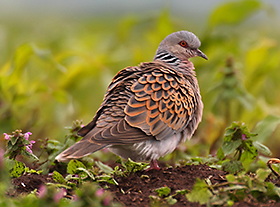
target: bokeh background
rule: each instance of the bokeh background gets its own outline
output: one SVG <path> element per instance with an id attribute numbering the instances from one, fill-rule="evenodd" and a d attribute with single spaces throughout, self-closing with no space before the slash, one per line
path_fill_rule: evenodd
<path id="1" fill-rule="evenodd" d="M 280 156 L 280 128 L 278 128 L 280 111 L 280 26 L 280 5 L 279 0 L 238 0 L 234 1 L 216 0 L 200 0 L 192 1 L 174 0 L 136 1 L 120 0 L 116 1 L 102 0 L 92 1 L 88 0 L 48 1 L 28 0 L 22 1 L 0 0 L 0 133 L 9 133 L 16 129 L 32 132 L 35 140 L 47 138 L 63 141 L 67 132 L 65 127 L 70 126 L 74 120 L 79 119 L 85 124 L 91 121 L 102 100 L 107 87 L 114 75 L 121 69 L 127 66 L 137 65 L 141 62 L 152 60 L 158 45 L 162 39 L 171 33 L 180 30 L 187 30 L 196 34 L 202 42 L 201 50 L 209 57 L 208 62 L 200 58 L 193 58 L 205 107 L 202 121 L 193 139 L 180 147 L 184 154 L 195 156 L 205 156 L 215 153 L 222 139 L 225 129 L 234 121 L 241 121 L 246 123 L 250 129 L 259 133 L 256 139 L 265 144 L 272 150 L 274 157 Z M 5 146 L 4 137 L 0 135 L 0 146 Z"/>

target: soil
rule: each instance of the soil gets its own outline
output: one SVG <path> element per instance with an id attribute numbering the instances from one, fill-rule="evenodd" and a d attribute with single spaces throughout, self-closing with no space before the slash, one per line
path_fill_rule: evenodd
<path id="1" fill-rule="evenodd" d="M 8 192 L 8 195 L 14 197 L 20 195 L 20 194 L 29 193 L 34 190 L 39 188 L 42 184 L 47 183 L 54 182 L 51 176 L 34 173 L 32 174 L 25 174 L 18 178 L 14 178 L 12 181 L 12 182 L 14 186 L 14 190 Z"/>
<path id="2" fill-rule="evenodd" d="M 174 168 L 162 168 L 159 170 L 142 171 L 125 177 L 115 177 L 115 179 L 119 185 L 111 185 L 107 184 L 108 190 L 115 194 L 114 200 L 121 203 L 125 206 L 150 206 L 151 201 L 150 196 L 152 195 L 157 196 L 155 189 L 166 186 L 172 190 L 170 194 L 174 194 L 176 190 L 186 189 L 191 190 L 197 178 L 203 179 L 208 178 L 210 179 L 212 184 L 218 183 L 222 183 L 226 181 L 225 177 L 226 172 L 211 168 L 206 165 L 187 165 Z M 48 182 L 54 182 L 50 176 L 34 174 L 28 174 L 12 180 L 15 187 L 14 191 L 9 193 L 10 196 L 16 196 L 23 193 L 28 193 L 35 189 L 40 187 L 41 184 Z M 265 204 L 256 203 L 254 200 L 249 197 L 241 202 L 234 203 L 234 207 L 268 206 L 280 207 L 280 203 L 276 203 L 272 200 Z M 185 195 L 177 195 L 173 198 L 177 199 L 177 203 L 172 206 L 180 207 L 182 206 L 187 207 L 191 206 L 196 207 L 202 206 L 198 203 L 192 203 L 187 200 Z M 106 184 L 102 184 L 104 188 Z"/>
<path id="3" fill-rule="evenodd" d="M 128 177 L 117 177 L 115 178 L 119 185 L 111 185 L 109 190 L 116 194 L 115 200 L 128 206 L 149 206 L 150 202 L 149 195 L 158 195 L 154 190 L 158 188 L 166 186 L 171 189 L 171 194 L 174 194 L 176 190 L 181 190 L 186 189 L 191 190 L 193 185 L 196 181 L 196 178 L 204 179 L 205 178 L 210 178 L 211 182 L 214 184 L 218 182 L 220 183 L 225 181 L 224 177 L 226 174 L 225 172 L 210 168 L 206 165 L 187 165 L 183 167 L 171 168 L 163 168 L 159 170 L 152 170 L 145 172 L 138 172 Z M 178 200 L 175 206 L 202 206 L 198 203 L 192 203 L 188 201 L 184 195 L 178 195 L 174 198 Z M 124 192 L 124 195 L 121 191 L 121 188 Z"/>

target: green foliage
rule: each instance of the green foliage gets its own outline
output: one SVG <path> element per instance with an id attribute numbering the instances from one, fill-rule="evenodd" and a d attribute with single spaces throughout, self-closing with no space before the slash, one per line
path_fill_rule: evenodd
<path id="1" fill-rule="evenodd" d="M 72 139 L 75 142 L 79 141 L 81 138 L 81 137 L 77 135 L 77 132 L 81 129 L 83 125 L 81 120 L 77 120 L 73 121 L 73 122 L 71 127 L 69 127 L 65 128 L 69 130 L 69 134 L 66 137 L 66 142 L 68 139 Z"/>
<path id="2" fill-rule="evenodd" d="M 107 192 L 102 189 L 97 185 L 93 183 L 84 183 L 80 188 L 75 190 L 71 195 L 67 195 L 67 191 L 63 188 L 58 188 L 55 186 L 48 186 L 42 185 L 39 189 L 34 191 L 27 196 L 19 197 L 15 199 L 11 199 L 7 197 L 1 197 L 0 204 L 2 206 L 18 206 L 27 207 L 31 206 L 36 207 L 46 207 L 50 206 L 57 207 L 78 207 L 76 206 L 84 207 L 89 206 L 102 207 L 106 206 L 115 207 L 120 207 L 121 205 L 117 203 L 112 201 L 113 196 L 108 192 Z"/>
<path id="3" fill-rule="evenodd" d="M 113 174 L 115 171 L 109 166 L 99 161 L 98 161 L 94 163 L 98 166 L 101 171 L 107 174 Z"/>
<path id="4" fill-rule="evenodd" d="M 220 25 L 222 25 L 237 24 L 242 22 L 251 15 L 262 8 L 262 5 L 260 1 L 256 0 L 237 0 L 239 1 L 234 1 L 225 3 L 216 8 L 213 12 L 209 19 L 209 26 L 214 27 Z"/>
<path id="5" fill-rule="evenodd" d="M 122 162 L 124 161 L 121 159 L 120 159 L 115 162 L 120 163 L 121 163 L 121 164 L 124 169 L 122 174 L 125 176 L 127 176 L 134 173 L 138 171 L 142 171 L 150 164 L 140 162 L 136 162 L 132 161 L 129 157 L 126 162 Z"/>
<path id="6" fill-rule="evenodd" d="M 62 184 L 66 184 L 66 180 L 64 178 L 59 172 L 55 171 L 53 173 L 53 177 L 54 181 L 56 181 L 58 183 Z"/>
<path id="7" fill-rule="evenodd" d="M 167 186 L 163 187 L 155 189 L 155 193 L 156 191 L 160 197 L 167 196 L 171 191 L 172 190 L 168 187 Z"/>
<path id="8" fill-rule="evenodd" d="M 86 169 L 85 165 L 81 162 L 77 160 L 72 160 L 68 163 L 67 168 L 67 173 L 72 174 L 78 174 L 79 168 L 83 168 Z"/>
<path id="9" fill-rule="evenodd" d="M 64 178 L 59 172 L 55 171 L 53 173 L 53 178 L 57 183 L 62 184 L 58 186 L 63 186 L 67 188 L 71 188 L 76 189 L 76 181 L 80 184 L 81 184 L 88 180 L 94 181 L 96 182 L 100 182 L 104 181 L 104 178 L 100 175 L 95 177 L 95 172 L 90 169 L 87 169 L 85 165 L 81 162 L 77 160 L 72 160 L 68 163 L 67 167 L 67 171 L 68 175 Z M 105 181 L 108 181 L 110 183 L 111 180 L 113 180 L 112 176 L 107 176 L 111 178 L 109 180 L 109 178 Z M 115 184 L 114 182 L 111 183 Z"/>
<path id="10" fill-rule="evenodd" d="M 132 161 L 129 157 L 125 162 L 120 158 L 115 162 L 121 164 L 121 167 L 117 166 L 113 169 L 109 166 L 99 161 L 95 163 L 100 170 L 101 172 L 106 173 L 98 176 L 96 177 L 99 183 L 104 181 L 113 184 L 118 185 L 118 184 L 114 178 L 113 176 L 115 175 L 120 176 L 128 176 L 138 171 L 142 171 L 147 168 L 148 164 L 146 163 L 136 162 Z"/>
<path id="11" fill-rule="evenodd" d="M 186 195 L 187 199 L 192 202 L 199 202 L 201 204 L 206 204 L 211 197 L 212 197 L 212 193 L 209 190 L 207 185 L 203 180 L 197 179 L 196 183 L 195 183 L 191 192 L 187 194 Z"/>
<path id="12" fill-rule="evenodd" d="M 256 126 L 254 130 L 254 134 L 255 133 L 258 135 L 252 139 L 260 142 L 264 142 L 267 138 L 271 136 L 271 135 L 275 130 L 278 125 L 279 125 L 280 121 L 280 117 L 278 116 L 273 115 L 269 115 L 264 119 L 259 122 Z"/>
<path id="13" fill-rule="evenodd" d="M 8 165 L 12 165 L 5 160 L 3 154 L 4 156 L 4 151 L 1 147 L 0 149 L 0 182 L 1 180 L 0 185 L 0 195 L 5 192 L 7 187 L 9 186 L 10 182 L 10 177 L 9 170 L 12 168 Z"/>
<path id="14" fill-rule="evenodd" d="M 71 127 L 67 127 L 67 128 L 69 132 L 65 137 L 64 143 L 59 142 L 61 141 L 45 138 L 45 140 L 38 140 L 42 143 L 41 146 L 42 152 L 41 150 L 40 158 L 47 154 L 45 161 L 44 160 L 41 164 L 40 162 L 40 168 L 46 173 L 48 172 L 50 164 L 51 165 L 55 165 L 55 157 L 64 150 L 68 147 L 75 142 L 77 142 L 80 138 L 82 138 L 77 135 L 77 131 L 81 128 L 82 124 L 82 121 L 78 120 L 73 121 L 73 122 Z M 82 165 L 78 167 L 84 167 L 84 165 L 79 164 L 77 165 Z M 90 162 L 88 159 L 86 163 Z M 70 163 L 74 165 L 73 161 Z"/>
<path id="15" fill-rule="evenodd" d="M 228 205 L 230 206 L 234 204 L 234 202 L 242 201 L 250 196 L 259 202 L 266 203 L 270 198 L 276 201 L 280 201 L 280 196 L 279 192 L 280 188 L 276 186 L 269 182 L 264 182 L 270 173 L 270 171 L 266 169 L 258 169 L 255 175 L 248 175 L 242 172 L 235 176 L 231 174 L 226 175 L 227 182 L 218 184 L 211 184 L 210 180 L 206 178 L 206 182 L 202 180 L 197 180 L 191 192 L 186 195 L 189 201 L 195 201 L 201 204 L 207 204 L 213 206 L 220 205 L 218 206 Z"/>
<path id="16" fill-rule="evenodd" d="M 254 100 L 253 96 L 249 93 L 247 91 L 243 85 L 238 75 L 238 71 L 235 67 L 234 62 L 232 58 L 227 58 L 226 63 L 226 67 L 223 68 L 221 72 L 222 78 L 220 82 L 214 87 L 210 90 L 215 90 L 218 94 L 215 99 L 214 105 L 214 109 L 217 114 L 222 114 L 226 117 L 224 119 L 227 126 L 231 120 L 236 113 L 240 112 L 240 105 L 242 109 L 252 110 L 253 106 Z M 238 109 L 238 112 L 235 110 Z"/>
<path id="17" fill-rule="evenodd" d="M 150 196 L 150 200 L 152 201 L 152 206 L 164 206 L 165 204 L 172 205 L 176 204 L 177 202 L 177 200 L 173 197 L 176 196 L 178 194 L 185 194 L 186 192 L 186 190 L 176 191 L 176 193 L 172 195 L 169 195 L 171 191 L 171 189 L 169 187 L 165 186 L 160 188 L 155 189 L 155 192 L 159 193 L 158 194 L 158 196 Z"/>
<path id="18" fill-rule="evenodd" d="M 236 160 L 230 160 L 232 161 L 227 161 L 222 163 L 222 167 L 221 168 L 222 170 L 232 174 L 236 174 L 234 173 L 241 171 L 243 168 L 243 166 L 241 162 Z"/>
<path id="19" fill-rule="evenodd" d="M 21 162 L 19 162 L 15 160 L 15 164 L 10 173 L 11 177 L 16 178 L 21 176 L 25 171 L 25 164 Z"/>
<path id="20" fill-rule="evenodd" d="M 233 174 L 243 169 L 243 166 L 247 171 L 249 168 L 251 163 L 255 161 L 260 152 L 267 153 L 264 155 L 270 155 L 271 153 L 269 149 L 265 146 L 258 142 L 254 142 L 251 138 L 257 135 L 250 132 L 248 128 L 244 123 L 238 122 L 233 122 L 231 126 L 227 128 L 225 134 L 222 146 L 218 149 L 217 156 L 220 160 L 222 160 L 230 155 L 233 156 L 233 160 L 227 161 L 227 160 L 222 163 L 222 168 L 223 170 Z"/>

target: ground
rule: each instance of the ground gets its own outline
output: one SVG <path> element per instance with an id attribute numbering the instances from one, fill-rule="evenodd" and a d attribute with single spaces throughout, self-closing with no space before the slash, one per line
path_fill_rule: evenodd
<path id="1" fill-rule="evenodd" d="M 121 203 L 125 206 L 150 206 L 151 199 L 150 198 L 151 195 L 157 195 L 154 189 L 166 186 L 171 189 L 171 194 L 175 193 L 176 190 L 185 189 L 191 190 L 197 178 L 203 179 L 205 178 L 209 178 L 212 184 L 218 183 L 222 183 L 226 181 L 225 177 L 226 173 L 222 171 L 212 168 L 206 165 L 188 165 L 184 166 L 168 168 L 166 167 L 159 170 L 140 171 L 126 177 L 115 177 L 115 179 L 119 185 L 107 185 L 109 191 L 116 195 L 114 200 Z M 23 193 L 28 193 L 37 188 L 44 183 L 53 182 L 51 176 L 34 174 L 29 174 L 13 179 L 13 183 L 15 186 L 15 190 L 9 194 L 12 196 L 16 196 Z M 276 203 L 272 199 L 265 204 L 260 204 L 249 197 L 241 202 L 234 203 L 233 207 L 268 206 L 280 207 L 280 203 Z M 176 195 L 177 202 L 174 206 L 178 207 L 183 206 L 187 207 L 190 206 L 202 206 L 198 203 L 192 203 L 187 200 L 185 195 Z M 102 184 L 103 188 L 106 184 Z"/>

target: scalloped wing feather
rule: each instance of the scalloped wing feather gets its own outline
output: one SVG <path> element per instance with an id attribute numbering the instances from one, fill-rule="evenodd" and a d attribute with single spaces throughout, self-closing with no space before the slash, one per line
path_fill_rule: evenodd
<path id="1" fill-rule="evenodd" d="M 154 138 L 158 140 L 164 139 L 169 137 L 184 130 L 192 119 L 194 113 L 197 100 L 193 87 L 189 81 L 182 75 L 165 65 L 158 62 L 143 63 L 138 67 L 129 67 L 122 70 L 115 76 L 106 93 L 102 104 L 92 122 L 79 131 L 79 135 L 84 136 L 83 140 L 89 138 L 91 143 L 108 144 L 130 144 Z"/>

